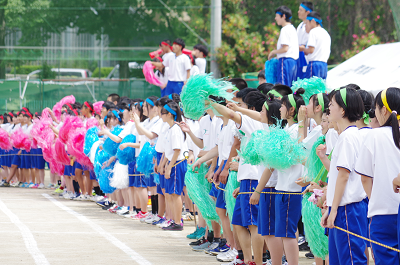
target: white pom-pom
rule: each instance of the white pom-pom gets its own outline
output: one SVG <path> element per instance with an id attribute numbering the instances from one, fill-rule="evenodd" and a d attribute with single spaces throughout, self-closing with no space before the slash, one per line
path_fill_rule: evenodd
<path id="1" fill-rule="evenodd" d="M 90 151 L 89 158 L 92 164 L 94 165 L 95 163 L 94 164 L 97 149 L 99 146 L 101 142 L 102 141 L 96 141 L 92 146 Z"/>
<path id="2" fill-rule="evenodd" d="M 114 178 L 110 179 L 110 186 L 114 187 L 118 189 L 122 189 L 130 187 L 129 186 L 129 178 L 128 165 L 123 165 L 118 162 L 120 161 L 117 161 L 114 167 L 113 172 L 113 177 Z"/>

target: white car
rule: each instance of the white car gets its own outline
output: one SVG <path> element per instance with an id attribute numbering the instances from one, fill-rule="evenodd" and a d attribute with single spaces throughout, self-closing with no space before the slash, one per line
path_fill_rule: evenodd
<path id="1" fill-rule="evenodd" d="M 109 74 L 106 78 L 107 79 L 119 79 L 119 64 L 117 64 Z M 129 69 L 141 69 L 143 68 L 143 64 L 139 64 L 136 62 L 129 62 Z"/>
<path id="2" fill-rule="evenodd" d="M 65 68 L 52 68 L 51 71 L 56 73 L 56 78 L 59 79 L 73 79 L 90 78 L 92 74 L 89 70 L 85 69 Z M 27 75 L 31 77 L 37 75 L 43 70 L 36 70 Z"/>

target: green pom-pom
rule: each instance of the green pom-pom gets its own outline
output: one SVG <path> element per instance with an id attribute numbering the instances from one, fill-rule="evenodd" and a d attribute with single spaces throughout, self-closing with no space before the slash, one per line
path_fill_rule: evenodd
<path id="1" fill-rule="evenodd" d="M 210 95 L 226 98 L 228 100 L 232 100 L 233 96 L 233 93 L 227 92 L 228 89 L 232 90 L 235 88 L 233 84 L 229 82 L 222 79 L 216 79 L 212 78 L 211 74 L 201 74 L 190 77 L 187 82 L 183 89 L 181 94 L 181 98 L 183 110 L 185 117 L 195 120 L 197 120 L 204 115 L 205 111 L 211 107 L 211 105 L 206 106 L 205 102 Z"/>
<path id="2" fill-rule="evenodd" d="M 327 91 L 326 84 L 324 80 L 318 77 L 314 77 L 307 79 L 299 79 L 293 83 L 291 88 L 293 92 L 301 88 L 305 89 L 305 93 L 302 96 L 304 100 L 306 105 L 308 105 L 310 97 L 315 94 L 328 92 Z"/>
<path id="3" fill-rule="evenodd" d="M 235 171 L 230 171 L 226 187 L 225 186 L 224 196 L 226 204 L 227 213 L 230 219 L 231 224 L 232 222 L 232 218 L 236 201 L 236 198 L 233 197 L 233 191 L 240 186 L 240 182 L 237 181 L 237 172 Z"/>
<path id="4" fill-rule="evenodd" d="M 269 168 L 273 168 L 277 170 L 283 170 L 291 167 L 291 166 L 299 164 L 303 162 L 307 156 L 306 151 L 301 144 L 299 144 L 297 139 L 292 138 L 290 134 L 285 130 L 280 128 L 280 125 L 273 125 L 267 130 L 259 130 L 252 133 L 251 138 L 243 142 L 242 143 L 241 152 L 238 153 L 245 163 L 255 165 L 262 165 Z"/>
<path id="5" fill-rule="evenodd" d="M 186 174 L 185 175 L 185 182 L 187 191 L 190 198 L 196 205 L 201 213 L 203 217 L 206 221 L 215 221 L 219 222 L 219 218 L 216 212 L 216 202 L 208 195 L 211 189 L 211 185 L 205 178 L 205 176 L 208 171 L 208 166 L 204 163 L 198 169 L 198 173 L 195 173 L 192 169 L 192 165 L 188 165 Z"/>
<path id="6" fill-rule="evenodd" d="M 315 205 L 307 199 L 311 196 L 311 193 L 308 193 L 303 196 L 302 205 L 302 218 L 304 226 L 305 235 L 309 244 L 311 250 L 314 256 L 324 259 L 328 254 L 328 238 L 325 234 L 325 229 L 320 225 L 320 221 L 322 216 L 321 210 Z"/>
<path id="7" fill-rule="evenodd" d="M 322 167 L 323 168 L 324 167 L 321 161 L 316 152 L 317 147 L 322 144 L 325 144 L 325 137 L 324 135 L 319 137 L 315 143 L 314 143 L 309 156 L 306 163 L 306 173 L 305 180 L 308 181 L 315 180 L 319 173 Z"/>

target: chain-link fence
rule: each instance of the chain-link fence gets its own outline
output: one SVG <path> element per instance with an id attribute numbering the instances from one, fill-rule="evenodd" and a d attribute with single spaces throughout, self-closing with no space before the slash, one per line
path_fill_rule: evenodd
<path id="1" fill-rule="evenodd" d="M 18 110 L 22 107 L 27 107 L 32 111 L 40 111 L 46 107 L 52 108 L 60 99 L 68 95 L 74 95 L 78 102 L 90 101 L 94 102 L 98 101 L 105 100 L 109 94 L 114 93 L 131 98 L 145 98 L 152 95 L 160 96 L 160 88 L 149 84 L 143 79 L 94 80 L 60 80 L 0 80 L 0 113 L 12 110 Z"/>

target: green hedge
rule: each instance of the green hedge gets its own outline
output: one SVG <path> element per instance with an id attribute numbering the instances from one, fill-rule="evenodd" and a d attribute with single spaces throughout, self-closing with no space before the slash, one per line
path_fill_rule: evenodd
<path id="1" fill-rule="evenodd" d="M 111 71 L 112 71 L 114 67 L 102 67 L 101 70 L 101 77 L 104 78 L 108 76 Z M 99 69 L 98 67 L 93 71 L 92 76 L 94 78 L 98 78 L 99 76 Z"/>
<path id="2" fill-rule="evenodd" d="M 38 70 L 42 69 L 42 65 L 21 65 L 16 67 L 16 74 L 26 74 L 26 75 L 36 70 Z M 11 68 L 11 74 L 14 74 L 15 68 Z"/>

